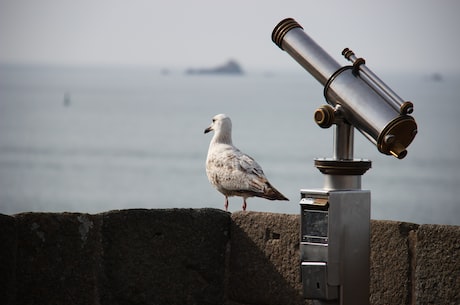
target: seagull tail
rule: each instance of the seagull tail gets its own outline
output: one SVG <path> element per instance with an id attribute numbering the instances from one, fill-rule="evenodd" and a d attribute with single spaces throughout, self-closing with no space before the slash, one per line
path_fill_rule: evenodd
<path id="1" fill-rule="evenodd" d="M 278 190 L 268 183 L 268 187 L 264 193 L 264 196 L 262 196 L 263 198 L 271 200 L 277 200 L 288 201 L 290 200 L 286 197 L 280 192 Z"/>

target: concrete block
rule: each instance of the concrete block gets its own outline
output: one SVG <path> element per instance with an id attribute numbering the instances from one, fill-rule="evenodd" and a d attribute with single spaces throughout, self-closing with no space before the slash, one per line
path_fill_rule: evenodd
<path id="1" fill-rule="evenodd" d="M 415 287 L 416 297 L 415 304 L 460 304 L 460 226 L 434 225 L 421 225 L 417 232 L 417 240 L 416 249 L 417 249 L 415 274 L 416 280 Z"/>
<path id="2" fill-rule="evenodd" d="M 417 229 L 418 225 L 404 222 L 371 220 L 371 246 L 370 269 L 370 304 L 376 305 L 380 304 L 384 305 L 389 304 L 410 304 L 412 292 L 411 283 L 412 273 L 411 269 L 412 253 L 410 245 L 409 235 Z"/>
<path id="3" fill-rule="evenodd" d="M 244 304 L 303 304 L 307 302 L 302 298 L 302 289 L 300 279 L 299 237 L 300 219 L 299 215 L 291 215 L 255 212 L 239 212 L 232 214 L 231 237 L 231 248 L 229 266 L 228 293 L 228 299 L 232 302 Z"/>
<path id="4" fill-rule="evenodd" d="M 312 304 L 302 298 L 299 261 L 299 215 L 293 215 L 251 212 L 228 213 L 212 209 L 186 209 L 152 210 L 139 209 L 108 212 L 96 215 L 73 213 L 25 213 L 12 216 L 0 215 L 0 304 L 90 304 L 99 305 L 152 304 L 225 304 L 231 305 L 254 304 Z M 371 221 L 370 304 L 460 304 L 460 226 L 422 225 L 391 221 Z"/>
<path id="5" fill-rule="evenodd" d="M 99 304 L 99 293 L 97 289 L 99 280 L 101 251 L 100 234 L 101 217 L 87 214 L 67 213 L 58 214 L 50 213 L 24 213 L 15 216 L 17 232 L 17 257 L 16 304 Z"/>
<path id="6" fill-rule="evenodd" d="M 146 210 L 138 209 L 108 212 L 103 215 L 104 268 L 107 281 L 103 289 L 101 304 L 114 305 L 137 304 L 191 304 L 224 304 L 226 254 L 229 238 L 230 214 L 220 210 L 210 209 L 194 209 Z"/>
<path id="7" fill-rule="evenodd" d="M 15 304 L 16 282 L 16 258 L 17 242 L 15 220 L 13 217 L 1 214 L 0 215 L 0 304 Z"/>

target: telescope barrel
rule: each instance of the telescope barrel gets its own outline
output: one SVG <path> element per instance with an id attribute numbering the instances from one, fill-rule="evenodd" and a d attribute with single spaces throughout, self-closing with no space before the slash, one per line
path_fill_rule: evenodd
<path id="1" fill-rule="evenodd" d="M 414 118 L 408 115 L 413 109 L 413 103 L 405 102 L 364 65 L 364 60 L 355 57 L 353 52 L 347 49 L 343 51 L 347 59 L 353 62 L 352 66 L 342 66 L 331 57 L 304 32 L 302 27 L 292 18 L 288 18 L 281 21 L 274 29 L 272 33 L 273 42 L 292 57 L 324 86 L 324 95 L 328 103 L 334 107 L 341 106 L 340 114 L 344 121 L 358 129 L 364 135 L 375 145 L 381 153 L 394 156 L 400 159 L 404 158 L 407 153 L 406 149 L 413 140 L 417 132 L 417 126 Z"/>
<path id="2" fill-rule="evenodd" d="M 280 22 L 275 28 L 272 34 L 272 41 L 279 47 L 290 55 L 304 68 L 323 85 L 325 85 L 330 76 L 342 66 L 337 62 L 303 31 L 303 29 L 293 18 L 287 18 Z"/>

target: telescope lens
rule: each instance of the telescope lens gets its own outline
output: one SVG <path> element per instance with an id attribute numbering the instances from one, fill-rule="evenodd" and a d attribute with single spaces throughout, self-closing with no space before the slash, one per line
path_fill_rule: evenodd
<path id="1" fill-rule="evenodd" d="M 285 18 L 287 19 L 282 20 L 274 29 L 272 33 L 272 40 L 279 48 L 283 49 L 282 44 L 285 34 L 294 28 L 299 28 L 303 29 L 294 19 L 290 18 Z"/>

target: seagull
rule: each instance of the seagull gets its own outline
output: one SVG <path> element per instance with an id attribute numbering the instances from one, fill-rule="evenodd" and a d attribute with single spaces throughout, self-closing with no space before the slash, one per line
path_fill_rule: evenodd
<path id="1" fill-rule="evenodd" d="M 230 117 L 224 114 L 218 114 L 212 118 L 212 124 L 204 130 L 205 134 L 211 131 L 215 132 L 209 146 L 206 163 L 206 170 L 207 176 L 211 184 L 226 197 L 224 205 L 226 212 L 228 209 L 228 197 L 233 196 L 238 196 L 243 198 L 242 210 L 245 211 L 247 206 L 246 199 L 249 197 L 260 197 L 271 200 L 289 200 L 271 185 L 265 176 L 261 166 L 251 157 L 245 154 L 233 145 L 231 133 L 232 125 Z"/>

